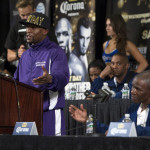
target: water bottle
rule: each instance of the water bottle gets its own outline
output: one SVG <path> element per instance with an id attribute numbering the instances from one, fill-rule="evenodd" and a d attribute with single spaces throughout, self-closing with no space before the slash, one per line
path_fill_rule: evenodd
<path id="1" fill-rule="evenodd" d="M 70 100 L 75 100 L 76 98 L 76 89 L 74 84 L 70 90 Z"/>
<path id="2" fill-rule="evenodd" d="M 65 92 L 65 100 L 70 100 L 70 93 L 69 92 Z"/>
<path id="3" fill-rule="evenodd" d="M 93 132 L 93 115 L 91 114 L 89 114 L 89 116 L 86 122 L 86 134 L 92 134 Z"/>
<path id="4" fill-rule="evenodd" d="M 102 88 L 101 87 L 102 90 L 106 89 L 106 90 L 110 91 L 110 89 L 107 82 L 104 82 Z"/>
<path id="5" fill-rule="evenodd" d="M 124 87 L 122 89 L 122 99 L 129 99 L 130 97 L 130 90 L 128 86 L 128 83 L 124 83 Z"/>
<path id="6" fill-rule="evenodd" d="M 130 114 L 125 114 L 125 117 L 123 121 L 121 122 L 132 122 L 132 120 L 130 118 Z"/>

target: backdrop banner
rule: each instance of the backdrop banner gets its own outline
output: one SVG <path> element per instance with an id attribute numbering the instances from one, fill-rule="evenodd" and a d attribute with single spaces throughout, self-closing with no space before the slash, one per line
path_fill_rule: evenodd
<path id="1" fill-rule="evenodd" d="M 67 56 L 70 72 L 70 82 L 82 82 L 89 81 L 88 72 L 88 65 L 95 57 L 95 0 L 56 0 L 55 3 L 54 7 L 53 20 L 53 26 L 55 30 L 55 36 L 57 41 L 59 45 L 65 52 Z"/>
<path id="2" fill-rule="evenodd" d="M 148 0 L 107 0 L 107 15 L 118 13 L 120 13 L 126 22 L 127 24 L 128 36 L 129 40 L 130 40 L 137 46 L 139 50 L 144 56 L 148 61 L 150 65 L 150 25 L 150 1 Z M 134 59 L 132 57 L 131 62 L 132 68 L 135 68 L 137 64 L 136 63 Z"/>

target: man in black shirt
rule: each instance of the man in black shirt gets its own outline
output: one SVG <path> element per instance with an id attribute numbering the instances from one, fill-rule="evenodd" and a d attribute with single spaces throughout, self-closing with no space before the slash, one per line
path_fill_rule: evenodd
<path id="1" fill-rule="evenodd" d="M 7 38 L 5 44 L 5 48 L 7 48 L 7 59 L 10 63 L 11 61 L 13 65 L 17 66 L 17 61 L 21 56 L 22 54 L 27 48 L 25 37 L 26 31 L 26 27 L 20 24 L 19 23 L 20 20 L 27 19 L 28 16 L 35 11 L 34 6 L 33 0 L 18 0 L 17 4 L 16 2 L 16 7 L 18 11 L 19 15 L 16 16 L 16 20 L 14 24 L 11 28 L 7 36 Z M 12 73 L 13 75 L 13 72 Z"/>

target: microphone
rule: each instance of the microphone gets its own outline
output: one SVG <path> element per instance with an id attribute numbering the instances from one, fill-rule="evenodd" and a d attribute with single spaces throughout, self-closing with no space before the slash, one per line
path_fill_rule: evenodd
<path id="1" fill-rule="evenodd" d="M 92 93 L 88 90 L 87 89 L 84 93 L 84 94 L 86 97 L 90 95 Z"/>
<path id="2" fill-rule="evenodd" d="M 3 65 L 5 63 L 6 59 L 6 55 L 7 54 L 3 53 L 2 54 L 0 57 L 0 65 Z"/>
<path id="3" fill-rule="evenodd" d="M 89 90 L 86 90 L 84 93 L 84 94 L 86 97 L 87 98 L 94 98 L 92 99 L 102 98 L 104 96 L 100 94 L 94 94 L 93 96 Z"/>
<path id="4" fill-rule="evenodd" d="M 92 98 L 93 102 L 93 107 L 92 105 L 93 109 L 93 136 L 98 136 L 98 134 L 96 132 L 96 127 L 97 113 L 97 103 L 100 102 L 100 103 L 108 101 L 108 100 L 112 94 L 110 91 L 104 89 L 103 91 L 103 89 L 99 89 L 98 92 L 98 94 L 95 94 L 93 95 L 89 93 L 91 92 L 87 91 L 83 94 L 86 94 L 84 95 L 88 97 L 85 98 Z"/>
<path id="5" fill-rule="evenodd" d="M 102 97 L 101 102 L 107 102 L 111 96 L 113 94 L 111 92 L 106 89 L 103 90 L 101 89 L 98 90 L 99 95 L 103 96 Z"/>
<path id="6" fill-rule="evenodd" d="M 84 125 L 77 127 L 66 130 L 63 131 L 56 134 L 55 135 L 55 136 L 59 136 L 60 134 L 64 133 L 75 130 L 81 128 L 85 127 L 86 125 L 84 123 Z"/>
<path id="7" fill-rule="evenodd" d="M 10 75 L 2 72 L 0 72 L 0 75 L 5 77 L 12 78 L 14 78 Z"/>
<path id="8" fill-rule="evenodd" d="M 4 64 L 5 63 L 5 59 L 2 57 L 0 57 L 0 65 Z"/>
<path id="9" fill-rule="evenodd" d="M 18 121 L 20 122 L 21 121 L 20 108 L 20 103 L 18 94 L 18 90 L 16 82 L 17 81 L 13 78 L 12 78 L 14 82 L 15 86 L 15 90 L 17 99 L 17 103 L 18 117 Z"/>
<path id="10" fill-rule="evenodd" d="M 19 29 L 18 32 L 18 38 L 19 36 L 18 40 L 19 38 L 19 43 L 24 45 L 26 50 L 27 48 L 28 50 L 29 46 L 26 39 L 26 30 L 25 26 L 21 26 L 24 28 Z"/>
<path id="11" fill-rule="evenodd" d="M 101 102 L 105 102 L 108 101 L 108 100 L 112 94 L 111 92 L 105 89 L 103 90 L 104 89 L 99 89 L 98 92 L 98 94 L 96 94 L 92 95 L 90 91 L 87 90 L 84 92 L 84 96 L 85 94 L 86 98 L 89 98 L 93 100 L 97 100 Z"/>

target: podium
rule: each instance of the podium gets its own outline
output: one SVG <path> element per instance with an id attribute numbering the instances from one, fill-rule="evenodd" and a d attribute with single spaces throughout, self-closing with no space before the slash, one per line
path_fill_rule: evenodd
<path id="1" fill-rule="evenodd" d="M 36 124 L 39 136 L 40 135 L 42 135 L 43 119 L 43 93 L 41 90 L 27 85 L 16 81 L 17 88 L 18 94 L 18 100 L 17 97 L 15 82 L 13 79 L 6 77 L 0 76 L 0 134 L 12 134 L 16 122 L 36 122 Z M 19 101 L 20 109 L 19 109 L 18 105 L 18 101 Z"/>

